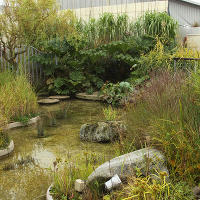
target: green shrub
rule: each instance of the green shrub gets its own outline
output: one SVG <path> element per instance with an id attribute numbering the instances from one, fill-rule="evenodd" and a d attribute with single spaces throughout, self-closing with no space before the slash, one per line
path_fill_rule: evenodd
<path id="1" fill-rule="evenodd" d="M 148 53 L 147 54 L 143 54 L 137 59 L 136 60 L 136 64 L 133 66 L 131 74 L 129 79 L 127 79 L 135 85 L 139 85 L 144 81 L 150 78 L 149 77 L 150 72 L 155 71 L 161 69 L 167 68 L 171 68 L 171 65 L 172 55 L 164 49 L 164 45 L 159 41 L 161 40 L 157 40 L 157 45 L 156 43 L 155 48 Z"/>
<path id="2" fill-rule="evenodd" d="M 36 113 L 38 108 L 37 99 L 36 95 L 31 85 L 23 74 L 15 75 L 14 73 L 7 71 L 9 72 L 4 72 L 0 73 L 0 91 L 1 95 L 0 102 L 0 111 L 1 115 L 6 117 L 7 121 L 11 121 L 16 118 L 19 118 L 23 116 Z"/>

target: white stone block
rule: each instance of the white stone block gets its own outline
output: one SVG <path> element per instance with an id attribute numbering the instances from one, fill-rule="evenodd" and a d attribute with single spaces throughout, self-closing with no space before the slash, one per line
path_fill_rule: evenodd
<path id="1" fill-rule="evenodd" d="M 77 179 L 75 182 L 75 191 L 79 192 L 83 192 L 83 191 L 85 188 L 85 181 L 81 180 L 82 179 Z"/>

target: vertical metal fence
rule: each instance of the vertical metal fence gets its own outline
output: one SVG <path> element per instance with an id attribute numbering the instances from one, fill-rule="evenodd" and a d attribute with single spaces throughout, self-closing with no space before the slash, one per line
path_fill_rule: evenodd
<path id="1" fill-rule="evenodd" d="M 27 75 L 29 79 L 32 83 L 36 84 L 41 80 L 44 78 L 42 67 L 40 64 L 33 61 L 32 57 L 41 53 L 36 49 L 33 47 L 25 47 L 23 48 L 16 48 L 15 51 L 23 51 L 24 49 L 24 53 L 18 54 L 15 59 L 15 60 L 17 64 L 17 69 L 14 69 L 18 72 L 21 70 Z M 4 59 L 2 51 L 0 51 L 0 71 L 11 70 L 13 67 L 8 61 Z M 9 58 L 9 50 L 7 53 L 7 54 Z"/>

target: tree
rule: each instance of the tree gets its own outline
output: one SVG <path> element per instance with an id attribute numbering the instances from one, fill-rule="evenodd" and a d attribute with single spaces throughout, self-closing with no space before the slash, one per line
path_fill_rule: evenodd
<path id="1" fill-rule="evenodd" d="M 56 0 L 5 0 L 5 4 L 3 8 L 2 14 L 0 16 L 0 49 L 5 60 L 10 63 L 13 67 L 17 66 L 16 60 L 16 56 L 26 51 L 26 47 L 29 45 L 33 45 L 37 48 L 41 48 L 40 44 L 45 40 L 49 40 L 53 37 L 55 37 L 59 34 L 64 35 L 74 30 L 72 26 L 75 18 L 72 12 L 66 12 L 62 13 L 58 12 L 58 5 L 56 4 Z M 15 50 L 18 49 L 18 51 Z"/>

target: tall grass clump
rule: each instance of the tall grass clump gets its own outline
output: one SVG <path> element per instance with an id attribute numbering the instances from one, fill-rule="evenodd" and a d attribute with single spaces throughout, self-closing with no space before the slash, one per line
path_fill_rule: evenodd
<path id="1" fill-rule="evenodd" d="M 125 14 L 118 14 L 116 17 L 114 14 L 110 13 L 103 13 L 101 17 L 97 19 L 92 18 L 88 21 L 90 22 L 81 21 L 77 22 L 77 29 L 81 32 L 82 32 L 84 37 L 88 40 L 91 47 L 96 47 L 102 44 L 106 44 L 112 41 L 116 41 L 124 39 L 129 36 L 133 33 L 133 26 L 129 19 L 129 17 Z"/>
<path id="2" fill-rule="evenodd" d="M 161 39 L 163 43 L 167 44 L 168 43 L 172 40 L 172 41 L 175 40 L 176 35 L 178 26 L 177 22 L 165 12 L 159 13 L 161 12 L 146 12 L 144 16 L 140 17 L 136 22 L 134 26 L 135 34 L 140 35 L 144 34 L 144 33 L 149 35 L 152 36 L 157 36 Z"/>
<path id="3" fill-rule="evenodd" d="M 17 119 L 31 114 L 35 114 L 37 112 L 38 106 L 37 101 L 37 97 L 31 85 L 26 78 L 26 76 L 22 73 L 21 72 L 17 75 L 12 72 L 8 71 L 0 73 L 0 92 L 1 96 L 0 101 L 0 109 L 1 115 L 6 117 L 7 121 L 12 121 L 13 119 Z"/>
<path id="4" fill-rule="evenodd" d="M 163 151 L 167 159 L 171 177 L 177 180 L 186 181 L 191 184 L 198 183 L 200 179 L 200 133 L 199 135 L 200 127 L 200 108 L 197 102 L 198 97 L 192 85 L 187 82 L 194 82 L 194 78 L 186 78 L 186 75 L 180 71 L 173 73 L 165 70 L 153 76 L 152 77 L 148 87 L 144 87 L 135 105 L 130 107 L 127 118 L 130 130 L 129 137 L 135 140 L 138 148 L 145 145 L 145 139 L 147 136 L 151 138 L 151 145 Z"/>
<path id="5" fill-rule="evenodd" d="M 97 153 L 84 152 L 83 154 L 77 155 L 75 157 L 69 154 L 68 153 L 67 158 L 64 163 L 62 159 L 58 159 L 54 163 L 54 169 L 53 184 L 50 192 L 55 199 L 80 199 L 80 193 L 76 192 L 75 189 L 75 183 L 76 179 L 87 180 L 88 176 L 93 172 L 95 168 L 104 162 L 105 162 L 105 159 L 103 155 L 95 154 Z M 98 198 L 99 195 L 97 190 L 98 186 L 98 182 L 96 180 L 95 182 L 86 186 L 83 192 L 81 200 L 82 199 L 93 200 Z"/>

